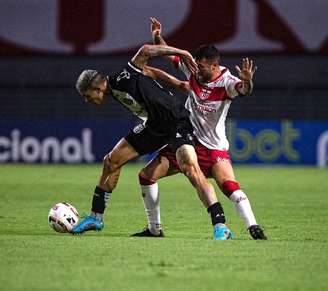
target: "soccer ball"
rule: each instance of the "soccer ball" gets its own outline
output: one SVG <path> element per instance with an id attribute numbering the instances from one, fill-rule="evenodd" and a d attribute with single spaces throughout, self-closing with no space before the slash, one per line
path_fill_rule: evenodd
<path id="1" fill-rule="evenodd" d="M 48 222 L 50 227 L 52 228 L 56 231 L 62 233 L 70 232 L 74 226 L 78 223 L 79 217 L 79 215 L 75 207 L 68 203 L 64 202 L 60 203 L 56 203 L 50 210 L 48 216 Z"/>

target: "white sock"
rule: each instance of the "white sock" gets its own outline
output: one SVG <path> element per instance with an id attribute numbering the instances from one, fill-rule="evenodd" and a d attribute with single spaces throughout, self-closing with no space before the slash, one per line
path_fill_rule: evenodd
<path id="1" fill-rule="evenodd" d="M 158 189 L 158 185 L 159 184 L 155 183 L 151 185 L 140 185 L 141 187 L 142 194 L 145 210 L 147 216 L 148 222 L 148 227 L 151 232 L 157 236 L 160 232 L 161 228 L 160 211 L 159 203 L 160 199 Z"/>
<path id="2" fill-rule="evenodd" d="M 241 190 L 237 190 L 233 192 L 229 198 L 234 204 L 237 211 L 241 217 L 245 222 L 248 228 L 252 225 L 256 225 L 257 223 L 254 215 L 249 201 L 246 194 Z"/>

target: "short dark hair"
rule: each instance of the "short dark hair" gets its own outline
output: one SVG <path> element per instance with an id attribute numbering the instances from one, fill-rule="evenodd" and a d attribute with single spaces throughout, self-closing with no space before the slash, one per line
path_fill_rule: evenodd
<path id="1" fill-rule="evenodd" d="M 194 56 L 196 60 L 200 60 L 204 58 L 204 59 L 212 61 L 216 60 L 220 61 L 220 55 L 218 50 L 215 46 L 204 44 L 206 45 L 202 45 L 195 50 Z"/>
<path id="2" fill-rule="evenodd" d="M 80 74 L 78 78 L 75 86 L 78 92 L 83 96 L 90 86 L 92 82 L 99 73 L 97 72 L 99 71 L 93 70 L 92 70 L 89 69 L 85 70 Z"/>

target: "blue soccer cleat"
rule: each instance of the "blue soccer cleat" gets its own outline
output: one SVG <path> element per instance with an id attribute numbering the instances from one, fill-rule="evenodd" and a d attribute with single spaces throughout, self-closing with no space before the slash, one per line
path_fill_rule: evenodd
<path id="1" fill-rule="evenodd" d="M 214 240 L 227 240 L 232 239 L 234 235 L 233 234 L 225 224 L 219 223 L 214 226 Z"/>
<path id="2" fill-rule="evenodd" d="M 103 229 L 104 225 L 103 221 L 101 219 L 91 215 L 87 216 L 79 223 L 79 224 L 74 227 L 71 231 L 72 234 L 81 234 L 87 231 L 93 230 L 97 231 L 101 231 Z"/>

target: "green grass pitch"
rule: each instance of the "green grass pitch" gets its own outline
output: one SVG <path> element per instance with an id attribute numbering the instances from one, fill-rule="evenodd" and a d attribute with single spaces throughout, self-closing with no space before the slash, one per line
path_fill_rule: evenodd
<path id="1" fill-rule="evenodd" d="M 167 178 L 160 181 L 162 220 L 166 237 L 162 239 L 152 238 L 130 238 L 129 234 L 142 229 L 146 222 L 137 177 L 141 165 L 134 164 L 124 166 L 118 186 L 111 199 L 109 208 L 105 216 L 105 228 L 101 233 L 92 232 L 82 236 L 55 233 L 47 224 L 47 215 L 50 208 L 56 202 L 68 201 L 76 206 L 80 213 L 89 211 L 92 192 L 97 181 L 101 166 L 51 166 L 0 165 L 0 290 L 141 290 L 177 290 L 200 291 L 209 290 L 327 290 L 328 276 L 328 171 L 313 168 L 247 167 L 236 167 L 237 178 L 250 200 L 258 221 L 264 227 L 269 241 L 253 241 L 229 201 L 220 192 L 219 197 L 224 206 L 229 225 L 236 235 L 234 240 L 217 242 L 212 240 L 212 229 L 209 217 L 197 197 L 195 192 L 182 175 Z"/>

